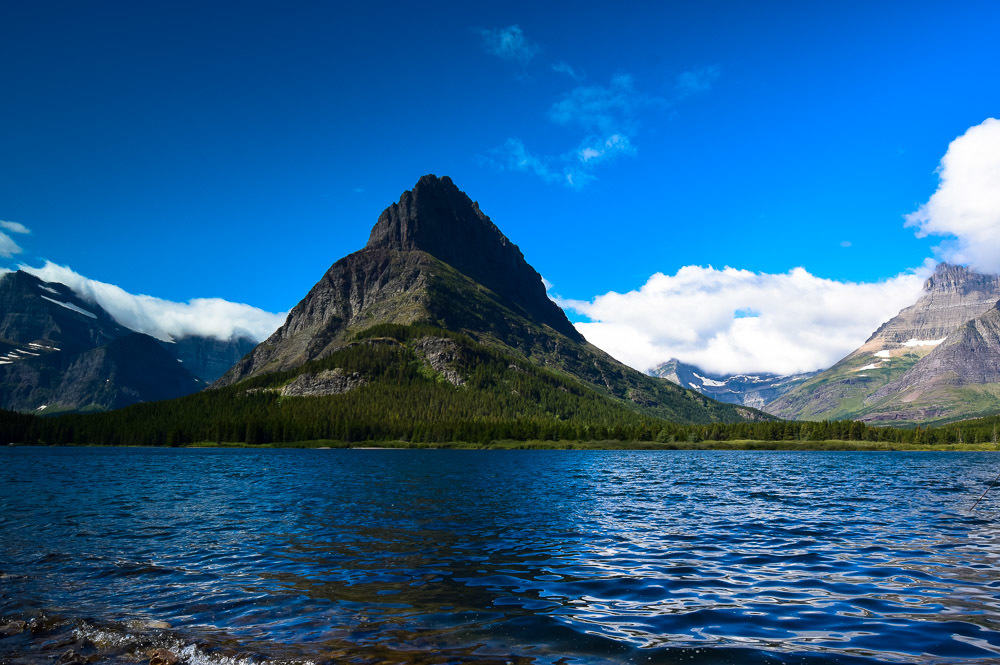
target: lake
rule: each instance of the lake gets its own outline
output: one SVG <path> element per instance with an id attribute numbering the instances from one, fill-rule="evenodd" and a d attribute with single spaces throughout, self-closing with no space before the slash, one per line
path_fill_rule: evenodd
<path id="1" fill-rule="evenodd" d="M 0 653 L 12 663 L 48 663 L 68 650 L 101 656 L 101 663 L 131 663 L 154 647 L 168 647 L 192 663 L 560 663 L 1000 663 L 1000 487 L 970 513 L 970 507 L 1000 470 L 1000 456 L 989 453 L 902 452 L 317 450 L 44 448 L 10 447 L 0 450 L 0 617 L 32 628 L 0 639 Z"/>

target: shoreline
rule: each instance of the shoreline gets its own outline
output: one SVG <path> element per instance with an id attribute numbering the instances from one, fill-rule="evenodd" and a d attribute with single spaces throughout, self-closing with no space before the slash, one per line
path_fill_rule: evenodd
<path id="1" fill-rule="evenodd" d="M 1000 452 L 1000 445 L 989 443 L 931 444 L 927 445 L 884 442 L 834 440 L 816 441 L 786 441 L 740 440 L 684 442 L 616 441 L 554 441 L 542 440 L 512 441 L 508 440 L 485 443 L 455 442 L 436 442 L 420 443 L 403 441 L 351 442 L 318 440 L 312 441 L 249 444 L 241 442 L 203 442 L 173 446 L 164 445 L 156 446 L 92 444 L 9 444 L 3 447 L 168 448 L 195 449 L 303 449 L 326 450 L 545 450 L 588 451 L 684 451 L 702 450 L 733 451 L 897 452 L 933 451 L 940 452 Z"/>

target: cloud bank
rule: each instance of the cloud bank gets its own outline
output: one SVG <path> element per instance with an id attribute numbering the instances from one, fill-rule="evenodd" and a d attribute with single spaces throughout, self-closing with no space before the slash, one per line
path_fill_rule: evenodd
<path id="1" fill-rule="evenodd" d="M 931 267 L 927 266 L 874 283 L 844 282 L 816 277 L 801 267 L 780 275 L 738 269 L 686 266 L 673 275 L 655 274 L 640 288 L 626 293 L 610 292 L 588 301 L 558 299 L 558 303 L 591 319 L 574 325 L 588 340 L 630 366 L 643 371 L 674 357 L 717 373 L 768 372 L 787 374 L 826 368 L 860 345 L 878 326 L 917 299 Z"/>
<path id="2" fill-rule="evenodd" d="M 196 335 L 225 340 L 241 337 L 249 337 L 257 341 L 265 339 L 284 322 L 287 313 L 272 313 L 247 305 L 216 298 L 195 298 L 183 304 L 146 295 L 133 295 L 117 286 L 89 279 L 64 266 L 47 261 L 40 269 L 21 265 L 21 269 L 43 280 L 65 284 L 82 298 L 100 305 L 121 325 L 166 341 L 190 335 Z"/>
<path id="3" fill-rule="evenodd" d="M 906 225 L 916 227 L 918 236 L 936 235 L 951 236 L 937 250 L 942 259 L 954 263 L 966 264 L 983 272 L 1000 273 L 1000 119 L 989 118 L 952 141 L 938 168 L 940 182 L 936 191 L 924 205 L 906 217 Z"/>

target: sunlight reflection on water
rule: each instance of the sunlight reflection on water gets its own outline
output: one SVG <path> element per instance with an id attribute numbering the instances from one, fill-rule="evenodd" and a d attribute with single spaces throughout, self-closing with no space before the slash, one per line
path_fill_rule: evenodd
<path id="1" fill-rule="evenodd" d="M 493 658 L 577 662 L 849 662 L 996 662 L 1000 658 L 998 496 L 991 496 L 970 516 L 967 504 L 996 472 L 990 453 L 698 452 L 64 449 L 11 448 L 0 453 L 2 615 L 21 616 L 43 609 L 89 621 L 119 623 L 136 616 L 164 620 L 191 639 L 252 645 L 263 657 L 320 659 L 332 653 L 351 660 L 488 661 Z"/>

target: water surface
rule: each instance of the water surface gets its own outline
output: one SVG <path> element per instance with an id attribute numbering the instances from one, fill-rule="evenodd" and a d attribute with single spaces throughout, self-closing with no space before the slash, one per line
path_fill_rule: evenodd
<path id="1" fill-rule="evenodd" d="M 102 655 L 106 662 L 133 662 L 152 646 L 170 646 L 193 662 L 522 663 L 1000 663 L 1000 489 L 970 514 L 968 508 L 997 473 L 1000 457 L 987 453 L 652 451 L 484 451 L 21 448 L 0 449 L 0 618 L 32 620 L 35 631 L 0 639 L 0 652 L 26 663 L 45 662 L 69 648 Z"/>

